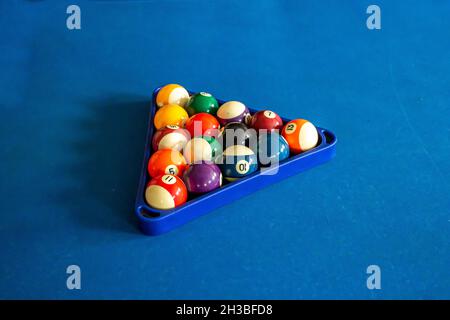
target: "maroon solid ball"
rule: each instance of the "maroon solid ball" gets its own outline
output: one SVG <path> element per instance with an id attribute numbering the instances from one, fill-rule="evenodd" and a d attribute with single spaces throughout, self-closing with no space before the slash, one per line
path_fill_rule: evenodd
<path id="1" fill-rule="evenodd" d="M 189 193 L 198 194 L 209 192 L 218 188 L 222 185 L 222 175 L 220 170 L 218 166 L 212 162 L 207 162 L 206 161 L 199 163 L 190 165 L 185 171 L 183 175 L 183 180 Z"/>
<path id="2" fill-rule="evenodd" d="M 274 112 L 269 110 L 263 110 L 257 112 L 252 116 L 251 123 L 251 127 L 258 131 L 259 130 L 265 129 L 269 131 L 278 130 L 282 128 L 283 124 L 282 120 L 280 116 Z"/>

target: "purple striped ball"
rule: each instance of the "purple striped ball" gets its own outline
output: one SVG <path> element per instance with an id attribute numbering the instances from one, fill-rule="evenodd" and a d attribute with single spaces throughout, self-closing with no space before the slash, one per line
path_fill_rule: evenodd
<path id="1" fill-rule="evenodd" d="M 216 116 L 221 126 L 224 126 L 229 123 L 233 122 L 237 122 L 241 123 L 248 124 L 250 116 L 250 113 L 247 107 L 243 103 L 236 101 L 230 101 L 221 105 L 217 112 Z"/>

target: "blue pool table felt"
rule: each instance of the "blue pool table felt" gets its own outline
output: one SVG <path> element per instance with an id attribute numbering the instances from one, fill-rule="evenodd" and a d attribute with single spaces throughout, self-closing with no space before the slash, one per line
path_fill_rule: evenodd
<path id="1" fill-rule="evenodd" d="M 0 170 L 0 298 L 80 299 L 281 298 L 297 299 L 326 298 L 386 299 L 393 298 L 450 298 L 450 58 L 448 1 L 377 1 L 382 13 L 382 30 L 367 30 L 366 23 L 368 1 L 168 1 L 76 1 L 81 9 L 81 30 L 67 30 L 66 23 L 68 1 L 0 1 L 0 144 L 2 155 Z M 268 107 L 288 118 L 305 118 L 336 133 L 338 138 L 337 155 L 331 162 L 270 186 L 159 237 L 144 237 L 136 227 L 133 208 L 141 165 L 152 89 L 160 84 L 176 82 L 196 91 L 207 90 L 222 99 L 240 100 L 254 108 Z M 66 266 L 78 264 L 82 272 L 82 290 L 66 289 Z M 373 264 L 381 266 L 381 290 L 366 289 L 366 267 Z"/>

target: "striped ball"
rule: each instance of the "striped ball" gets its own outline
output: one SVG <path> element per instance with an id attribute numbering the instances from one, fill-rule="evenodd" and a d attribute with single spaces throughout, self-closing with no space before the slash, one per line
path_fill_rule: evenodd
<path id="1" fill-rule="evenodd" d="M 250 113 L 247 107 L 243 103 L 236 101 L 230 101 L 221 105 L 216 114 L 218 120 L 221 126 L 225 126 L 226 124 L 234 122 L 243 123 L 247 124 L 250 119 Z"/>
<path id="2" fill-rule="evenodd" d="M 316 127 L 310 122 L 306 120 L 302 119 L 296 119 L 291 121 L 290 121 L 283 127 L 282 132 L 282 136 L 285 138 L 289 145 L 291 153 L 296 154 L 309 150 L 315 147 L 318 143 L 319 136 Z"/>
<path id="3" fill-rule="evenodd" d="M 244 177 L 256 171 L 258 168 L 257 156 L 251 149 L 245 146 L 241 145 L 234 145 L 225 149 L 220 157 L 216 161 L 222 171 L 224 178 L 230 181 L 240 178 Z"/>
<path id="4" fill-rule="evenodd" d="M 162 87 L 159 91 L 156 97 L 156 103 L 159 108 L 167 104 L 174 104 L 179 105 L 183 107 L 185 106 L 189 99 L 189 93 L 185 88 L 180 85 L 176 84 L 169 84 Z"/>

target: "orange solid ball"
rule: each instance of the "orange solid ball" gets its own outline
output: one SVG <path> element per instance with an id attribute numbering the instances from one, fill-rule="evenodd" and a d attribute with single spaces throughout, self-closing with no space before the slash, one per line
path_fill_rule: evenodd
<path id="1" fill-rule="evenodd" d="M 287 122 L 282 131 L 282 136 L 285 138 L 289 145 L 290 150 L 292 154 L 298 154 L 304 151 L 310 150 L 316 146 L 318 142 L 318 133 L 316 127 L 310 122 L 304 119 L 297 119 Z"/>
<path id="2" fill-rule="evenodd" d="M 180 176 L 182 175 L 186 167 L 186 161 L 183 155 L 179 151 L 172 149 L 163 149 L 159 150 L 152 155 L 148 163 L 148 172 L 151 177 L 155 177 L 166 174 Z"/>

